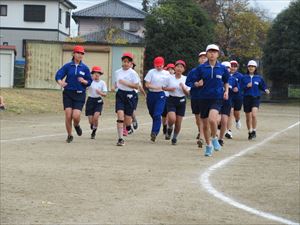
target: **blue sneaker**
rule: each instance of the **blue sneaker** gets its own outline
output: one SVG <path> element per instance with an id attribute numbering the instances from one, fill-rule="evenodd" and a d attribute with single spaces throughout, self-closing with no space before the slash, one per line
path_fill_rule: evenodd
<path id="1" fill-rule="evenodd" d="M 205 149 L 205 156 L 210 157 L 212 154 L 213 147 L 212 146 L 208 146 L 208 144 Z"/>
<path id="2" fill-rule="evenodd" d="M 220 151 L 221 150 L 221 146 L 218 140 L 218 138 L 213 138 L 212 140 L 212 144 L 214 148 L 215 151 Z"/>

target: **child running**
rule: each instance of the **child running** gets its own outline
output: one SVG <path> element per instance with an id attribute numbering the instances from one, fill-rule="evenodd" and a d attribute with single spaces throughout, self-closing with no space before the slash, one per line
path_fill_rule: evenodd
<path id="1" fill-rule="evenodd" d="M 172 145 L 176 145 L 177 141 L 177 137 L 180 131 L 181 127 L 182 120 L 185 114 L 186 106 L 186 97 L 189 93 L 190 88 L 185 85 L 186 77 L 182 75 L 184 72 L 186 67 L 186 63 L 182 60 L 178 60 L 175 64 L 175 76 L 170 79 L 167 87 L 174 88 L 176 89 L 173 91 L 169 91 L 169 96 L 167 100 L 167 109 L 168 113 L 167 120 L 168 126 L 166 135 L 166 139 L 169 140 L 171 137 L 173 130 L 173 125 L 175 124 L 174 134 L 171 141 Z"/>
<path id="2" fill-rule="evenodd" d="M 86 88 L 91 85 L 92 80 L 91 75 L 89 69 L 82 61 L 85 51 L 82 46 L 75 46 L 73 49 L 73 56 L 72 61 L 66 64 L 60 69 L 57 72 L 55 78 L 56 82 L 63 88 L 63 103 L 65 114 L 65 124 L 68 136 L 66 141 L 69 143 L 73 141 L 72 128 L 72 120 L 75 129 L 78 136 L 82 136 L 82 130 L 79 124 L 80 122 L 80 117 L 82 109 L 85 103 L 86 93 Z"/>
<path id="3" fill-rule="evenodd" d="M 224 143 L 223 139 L 226 131 L 228 132 L 228 126 L 229 120 L 231 113 L 232 103 L 232 99 L 233 93 L 237 93 L 238 91 L 238 83 L 235 78 L 231 75 L 230 75 L 228 80 L 229 88 L 229 96 L 227 100 L 224 100 L 222 105 L 220 113 L 221 115 L 221 125 L 219 139 L 219 143 L 222 147 L 224 144 Z M 226 61 L 222 62 L 222 63 L 228 70 L 229 73 L 230 71 L 231 66 L 230 62 Z"/>
<path id="4" fill-rule="evenodd" d="M 168 71 L 164 70 L 164 58 L 159 56 L 154 59 L 154 69 L 150 69 L 144 79 L 145 81 L 145 85 L 149 90 L 147 97 L 147 107 L 150 115 L 152 119 L 152 127 L 150 136 L 152 142 L 155 142 L 157 136 L 160 130 L 161 124 L 161 116 L 163 112 L 165 105 L 166 98 L 163 89 L 162 89 L 168 81 L 170 76 Z"/>
<path id="5" fill-rule="evenodd" d="M 92 131 L 91 135 L 91 139 L 95 139 L 97 129 L 98 125 L 99 115 L 100 117 L 103 107 L 103 101 L 102 97 L 105 97 L 107 94 L 107 88 L 106 83 L 102 80 L 100 80 L 100 76 L 103 75 L 102 67 L 98 66 L 94 66 L 91 72 L 93 81 L 92 81 L 91 85 L 88 89 L 88 97 L 86 105 L 85 115 L 88 116 L 90 127 Z"/>
<path id="6" fill-rule="evenodd" d="M 233 113 L 235 121 L 236 127 L 237 129 L 241 129 L 242 125 L 240 119 L 240 111 L 242 107 L 243 101 L 243 94 L 241 90 L 240 91 L 241 81 L 243 76 L 242 74 L 238 72 L 239 64 L 236 60 L 232 60 L 231 62 L 230 60 L 231 68 L 230 74 L 235 78 L 238 83 L 238 87 L 239 91 L 237 92 L 233 92 L 232 103 Z"/>
<path id="7" fill-rule="evenodd" d="M 117 146 L 122 146 L 126 144 L 123 138 L 123 125 L 125 125 L 126 129 L 131 130 L 132 116 L 134 109 L 134 98 L 135 92 L 134 90 L 139 88 L 140 79 L 137 73 L 132 69 L 133 55 L 130 53 L 124 53 L 121 58 L 122 62 L 122 68 L 115 72 L 116 82 L 116 87 L 118 90 L 116 94 L 115 111 L 117 114 L 117 129 L 118 137 Z"/>
<path id="8" fill-rule="evenodd" d="M 206 145 L 205 152 L 205 156 L 211 156 L 213 149 L 217 151 L 221 150 L 221 146 L 218 141 L 217 132 L 217 123 L 218 115 L 222 105 L 223 99 L 228 100 L 228 83 L 229 73 L 226 68 L 217 61 L 220 51 L 218 46 L 214 44 L 209 44 L 206 49 L 208 61 L 203 64 L 198 66 L 193 73 L 191 78 L 189 82 L 191 86 L 189 87 L 200 87 L 199 100 L 199 108 L 201 117 L 203 121 L 204 129 L 204 134 Z M 213 137 L 211 142 L 210 137 Z"/>
<path id="9" fill-rule="evenodd" d="M 163 130 L 163 134 L 165 135 L 167 131 L 167 104 L 165 104 L 164 110 L 162 114 L 162 118 Z M 171 76 L 170 77 L 174 76 L 175 71 L 174 68 L 175 70 L 175 65 L 173 63 L 169 63 L 164 69 L 169 72 Z M 167 91 L 165 91 L 166 99 L 166 103 L 167 101 L 169 96 L 169 92 Z"/>
<path id="10" fill-rule="evenodd" d="M 242 81 L 242 88 L 244 95 L 243 103 L 244 107 L 244 111 L 246 115 L 246 122 L 248 130 L 248 140 L 252 140 L 252 139 L 256 138 L 257 118 L 257 113 L 259 108 L 260 102 L 260 98 L 261 94 L 260 91 L 264 91 L 266 94 L 270 94 L 270 92 L 267 88 L 266 84 L 261 76 L 257 74 L 257 65 L 256 61 L 252 60 L 250 60 L 247 65 L 247 74 L 243 76 Z"/>

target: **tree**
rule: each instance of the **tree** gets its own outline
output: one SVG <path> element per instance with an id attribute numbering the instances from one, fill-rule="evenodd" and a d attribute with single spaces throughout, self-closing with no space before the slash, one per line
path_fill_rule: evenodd
<path id="1" fill-rule="evenodd" d="M 142 3 L 142 9 L 144 12 L 148 12 L 149 10 L 149 0 L 143 0 Z"/>
<path id="2" fill-rule="evenodd" d="M 300 84 L 300 47 L 299 43 L 300 39 L 300 0 L 296 0 L 290 4 L 289 8 L 280 13 L 275 19 L 272 26 L 267 35 L 267 41 L 264 48 L 263 64 L 265 73 L 272 82 L 273 98 L 288 98 L 288 84 Z"/>
<path id="3" fill-rule="evenodd" d="M 146 50 L 145 69 L 147 70 L 153 67 L 153 58 L 160 55 L 166 58 L 166 63 L 174 62 L 179 59 L 185 60 L 189 69 L 197 65 L 197 56 L 199 52 L 205 50 L 206 45 L 212 42 L 213 38 L 213 26 L 205 12 L 201 9 L 199 5 L 192 0 L 184 0 L 186 1 L 178 0 L 161 0 L 152 9 L 150 13 L 145 20 L 145 25 L 146 31 L 145 36 Z"/>

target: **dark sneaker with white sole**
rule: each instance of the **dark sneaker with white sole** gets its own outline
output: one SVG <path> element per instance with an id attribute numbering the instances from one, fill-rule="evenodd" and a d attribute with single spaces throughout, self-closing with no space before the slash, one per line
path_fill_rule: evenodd
<path id="1" fill-rule="evenodd" d="M 79 126 L 74 126 L 75 129 L 78 136 L 81 136 L 82 134 L 82 130 L 80 126 L 78 125 Z"/>
<path id="2" fill-rule="evenodd" d="M 73 136 L 72 135 L 68 135 L 66 141 L 67 143 L 71 143 L 73 140 Z"/>

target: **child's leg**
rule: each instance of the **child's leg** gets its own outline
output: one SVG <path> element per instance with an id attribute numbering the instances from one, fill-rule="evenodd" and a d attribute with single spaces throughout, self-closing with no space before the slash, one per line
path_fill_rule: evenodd
<path id="1" fill-rule="evenodd" d="M 236 121 L 239 121 L 240 119 L 240 111 L 234 110 L 234 117 Z"/>
<path id="2" fill-rule="evenodd" d="M 180 133 L 181 127 L 182 122 L 183 118 L 184 117 L 180 116 L 177 115 L 176 117 L 175 126 L 173 138 L 176 139 L 178 134 Z"/>
<path id="3" fill-rule="evenodd" d="M 245 113 L 246 115 L 246 124 L 249 132 L 253 131 L 252 130 L 252 112 L 248 112 L 250 113 Z"/>
<path id="4" fill-rule="evenodd" d="M 100 112 L 95 112 L 92 118 L 92 121 L 93 129 L 97 129 L 98 125 L 99 115 L 100 117 Z"/>
<path id="5" fill-rule="evenodd" d="M 225 114 L 221 114 L 221 124 L 220 135 L 219 139 L 222 140 L 224 137 L 226 130 L 228 122 L 228 116 Z"/>
<path id="6" fill-rule="evenodd" d="M 208 119 L 211 132 L 212 137 L 215 138 L 217 135 L 217 127 L 219 114 L 218 110 L 214 109 L 212 109 L 209 111 L 209 115 Z"/>
<path id="7" fill-rule="evenodd" d="M 124 111 L 122 110 L 118 110 L 117 113 L 117 129 L 118 137 L 119 139 L 123 139 L 123 132 L 124 116 Z"/>
<path id="8" fill-rule="evenodd" d="M 73 109 L 72 112 L 72 117 L 74 124 L 75 128 L 76 127 L 79 125 L 80 121 L 80 119 L 81 111 L 77 109 Z"/>
<path id="9" fill-rule="evenodd" d="M 165 136 L 166 140 L 169 140 L 171 137 L 173 131 L 173 127 L 175 123 L 176 119 L 176 115 L 174 111 L 170 111 L 169 113 L 168 111 L 167 118 L 168 122 L 167 123 L 167 127 L 166 138 Z"/>
<path id="10" fill-rule="evenodd" d="M 253 107 L 252 110 L 251 114 L 252 124 L 252 129 L 254 129 L 255 130 L 257 126 L 257 116 L 258 108 L 257 107 Z"/>
<path id="11" fill-rule="evenodd" d="M 230 117 L 228 118 L 227 125 L 227 130 L 231 130 L 232 126 L 233 114 L 233 110 L 231 107 Z"/>
<path id="12" fill-rule="evenodd" d="M 132 120 L 132 116 L 125 115 L 124 120 L 124 125 L 127 130 L 130 130 L 131 128 Z"/>
<path id="13" fill-rule="evenodd" d="M 93 116 L 88 116 L 88 120 L 91 127 L 92 130 L 93 122 Z"/>
<path id="14" fill-rule="evenodd" d="M 206 144 L 206 145 L 210 145 L 210 138 L 211 134 L 209 124 L 209 119 L 207 118 L 202 118 L 203 124 L 204 136 Z"/>
<path id="15" fill-rule="evenodd" d="M 65 124 L 68 135 L 72 135 L 72 108 L 65 108 Z"/>

